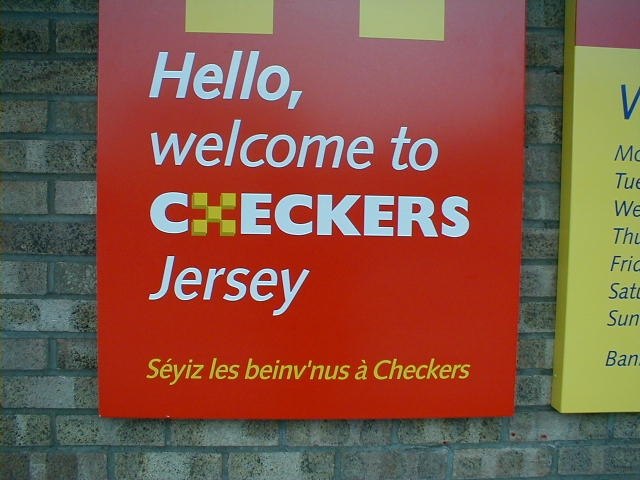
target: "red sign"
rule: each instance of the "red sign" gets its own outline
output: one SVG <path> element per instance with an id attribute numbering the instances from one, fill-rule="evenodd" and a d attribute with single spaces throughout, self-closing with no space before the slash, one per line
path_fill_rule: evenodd
<path id="1" fill-rule="evenodd" d="M 320 2 L 309 0 L 264 2 L 266 7 L 253 15 L 234 16 L 234 1 L 106 0 L 100 3 L 98 272 L 100 413 L 117 417 L 246 418 L 394 418 L 510 415 L 513 410 L 520 267 L 524 84 L 524 0 L 438 0 L 388 8 L 369 1 Z"/>

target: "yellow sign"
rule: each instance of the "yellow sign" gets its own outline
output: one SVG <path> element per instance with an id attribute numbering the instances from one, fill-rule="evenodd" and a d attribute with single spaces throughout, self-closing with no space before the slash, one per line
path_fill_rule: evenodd
<path id="1" fill-rule="evenodd" d="M 575 0 L 569 3 L 567 16 L 562 194 L 557 324 L 552 405 L 561 412 L 640 412 L 640 32 L 632 25 L 640 20 L 640 4 L 622 11 L 616 2 Z M 606 24 L 622 30 L 607 32 Z M 603 22 L 603 12 L 614 17 Z"/>
<path id="2" fill-rule="evenodd" d="M 445 0 L 396 0 L 392 2 L 385 0 L 360 0 L 359 9 L 359 37 L 444 41 L 445 31 Z M 188 32 L 215 33 L 274 34 L 274 0 L 186 0 L 185 30 Z"/>

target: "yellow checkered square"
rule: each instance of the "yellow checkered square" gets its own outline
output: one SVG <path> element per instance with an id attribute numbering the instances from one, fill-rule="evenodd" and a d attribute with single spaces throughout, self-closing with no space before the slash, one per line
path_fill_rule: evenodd
<path id="1" fill-rule="evenodd" d="M 360 37 L 445 41 L 445 0 L 360 0 Z"/>
<path id="2" fill-rule="evenodd" d="M 273 22 L 274 0 L 186 0 L 185 32 L 214 33 L 269 34 L 273 34 Z"/>

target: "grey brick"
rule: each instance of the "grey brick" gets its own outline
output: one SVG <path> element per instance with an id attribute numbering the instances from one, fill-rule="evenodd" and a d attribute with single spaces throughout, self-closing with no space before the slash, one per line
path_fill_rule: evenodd
<path id="1" fill-rule="evenodd" d="M 525 265 L 522 267 L 521 280 L 521 294 L 524 296 L 537 297 L 552 297 L 556 295 L 556 267 L 551 265 Z"/>
<path id="2" fill-rule="evenodd" d="M 96 268 L 94 264 L 76 263 L 59 262 L 55 264 L 54 287 L 55 293 L 64 294 L 73 294 L 88 295 L 95 294 L 96 288 Z"/>
<path id="3" fill-rule="evenodd" d="M 557 229 L 529 228 L 525 227 L 523 238 L 523 249 L 522 256 L 526 259 L 557 259 L 558 255 L 558 237 L 559 233 Z"/>
<path id="4" fill-rule="evenodd" d="M 42 181 L 4 181 L 0 190 L 0 214 L 43 214 L 47 213 L 47 183 Z"/>
<path id="5" fill-rule="evenodd" d="M 96 308 L 95 301 L 84 301 L 49 299 L 43 300 L 31 299 L 29 300 L 0 300 L 0 323 L 2 330 L 15 331 L 51 331 L 74 332 L 96 332 Z"/>
<path id="6" fill-rule="evenodd" d="M 97 350 L 96 341 L 92 339 L 65 339 L 57 341 L 57 364 L 58 368 L 70 370 L 78 370 L 91 369 L 95 370 L 97 367 Z"/>
<path id="7" fill-rule="evenodd" d="M 105 454 L 97 453 L 77 453 L 78 463 L 78 480 L 107 480 L 108 476 L 107 467 L 107 458 Z"/>
<path id="8" fill-rule="evenodd" d="M 101 418 L 87 415 L 78 415 L 76 416 L 58 416 L 56 423 L 57 440 L 63 445 L 107 445 L 116 446 L 131 445 L 160 446 L 164 445 L 164 428 L 161 421 L 126 420 Z"/>
<path id="9" fill-rule="evenodd" d="M 561 177 L 560 173 L 561 159 L 561 145 L 530 145 L 526 147 L 525 155 L 526 163 L 526 180 L 533 182 L 559 182 Z"/>
<path id="10" fill-rule="evenodd" d="M 520 323 L 520 331 L 529 333 L 538 332 L 550 332 L 554 331 L 555 321 L 555 303 L 551 302 L 529 302 L 521 304 Z"/>
<path id="11" fill-rule="evenodd" d="M 619 438 L 640 439 L 640 415 L 636 414 L 620 414 L 615 417 L 615 425 L 613 434 L 615 438 Z"/>
<path id="12" fill-rule="evenodd" d="M 24 339 L 6 338 L 0 337 L 0 341 L 2 345 L 0 349 L 0 368 L 11 370 L 37 370 L 47 368 L 48 360 L 48 341 L 45 339 Z"/>
<path id="13" fill-rule="evenodd" d="M 50 423 L 49 417 L 45 415 L 0 415 L 0 445 L 5 446 L 44 446 L 51 445 L 52 441 Z"/>
<path id="14" fill-rule="evenodd" d="M 57 22 L 56 27 L 56 51 L 64 53 L 96 53 L 98 42 L 98 23 L 94 20 L 62 20 Z"/>
<path id="15" fill-rule="evenodd" d="M 531 376 L 519 376 L 517 380 L 517 389 L 516 402 L 518 406 L 532 406 L 536 405 L 541 406 L 550 404 L 551 376 L 535 375 Z"/>
<path id="16" fill-rule="evenodd" d="M 526 62 L 528 67 L 554 67 L 559 69 L 563 67 L 563 52 L 564 44 L 562 32 L 543 30 L 545 31 L 531 31 L 527 33 L 527 57 Z"/>
<path id="17" fill-rule="evenodd" d="M 5 377 L 2 386 L 2 406 L 8 408 L 75 408 L 74 395 L 74 379 L 67 377 L 33 377 Z"/>
<path id="18" fill-rule="evenodd" d="M 48 21 L 45 19 L 34 19 L 24 20 L 5 18 L 0 17 L 0 51 L 5 53 L 14 52 L 31 52 L 35 53 L 40 52 L 46 52 L 49 47 L 49 42 Z"/>
<path id="19" fill-rule="evenodd" d="M 176 421 L 171 423 L 172 445 L 187 446 L 193 445 L 202 446 L 273 446 L 278 444 L 278 422 L 264 421 Z"/>
<path id="20" fill-rule="evenodd" d="M 17 453 L 8 453 L 0 452 L 0 479 L 4 480 L 23 479 L 30 479 L 29 458 L 27 454 Z"/>
<path id="21" fill-rule="evenodd" d="M 560 111 L 546 110 L 533 110 L 526 113 L 526 131 L 527 143 L 540 144 L 554 144 L 559 145 L 562 141 L 562 114 Z"/>
<path id="22" fill-rule="evenodd" d="M 47 293 L 47 263 L 38 262 L 0 261 L 0 272 L 3 272 L 0 276 L 0 294 L 32 294 L 41 295 Z"/>
<path id="23" fill-rule="evenodd" d="M 558 458 L 558 472 L 563 475 L 578 474 L 594 475 L 603 474 L 629 474 L 631 473 L 640 474 L 640 446 L 636 445 L 622 446 L 587 446 L 560 448 Z"/>
<path id="24" fill-rule="evenodd" d="M 398 439 L 401 443 L 410 444 L 437 444 L 497 442 L 500 438 L 501 420 L 497 418 L 481 418 L 465 419 L 440 419 L 418 420 L 401 421 L 398 428 Z"/>
<path id="25" fill-rule="evenodd" d="M 40 318 L 40 312 L 39 308 L 33 301 L 27 300 L 0 300 L 0 322 L 1 330 L 6 331 L 18 330 L 37 331 L 36 325 Z"/>
<path id="26" fill-rule="evenodd" d="M 563 98 L 563 75 L 556 71 L 528 71 L 526 81 L 527 88 L 526 97 L 528 105 L 551 106 L 562 106 Z"/>
<path id="27" fill-rule="evenodd" d="M 453 479 L 490 479 L 510 477 L 543 477 L 551 473 L 552 453 L 551 448 L 508 448 L 506 449 L 481 449 L 459 450 L 454 451 Z"/>
<path id="28" fill-rule="evenodd" d="M 229 480 L 243 480 L 249 478 L 253 480 L 328 480 L 333 478 L 334 464 L 334 455 L 329 453 L 299 452 L 273 452 L 271 453 L 230 453 L 229 458 Z"/>
<path id="29" fill-rule="evenodd" d="M 5 377 L 2 383 L 1 405 L 5 408 L 97 408 L 97 387 L 95 378 L 81 377 L 76 378 L 68 377 L 44 377 L 40 376 L 36 377 Z"/>
<path id="30" fill-rule="evenodd" d="M 57 181 L 55 184 L 55 212 L 62 214 L 96 214 L 96 181 Z"/>
<path id="31" fill-rule="evenodd" d="M 410 449 L 356 452 L 348 452 L 343 454 L 341 463 L 342 467 L 342 479 L 347 480 L 402 480 L 406 479 L 419 480 L 437 480 L 446 478 L 447 460 L 447 451 L 443 448 L 435 449 Z"/>
<path id="32" fill-rule="evenodd" d="M 97 379 L 92 377 L 80 377 L 75 379 L 74 384 L 74 402 L 76 408 L 93 409 L 97 408 L 98 404 L 98 400 Z"/>
<path id="33" fill-rule="evenodd" d="M 31 460 L 32 468 L 32 477 L 37 478 L 33 471 L 33 466 L 37 461 L 37 457 L 41 457 L 44 461 L 43 463 L 45 475 L 41 478 L 52 479 L 76 479 L 78 476 L 78 460 L 76 455 L 71 453 L 46 453 L 48 454 L 33 455 Z"/>
<path id="34" fill-rule="evenodd" d="M 76 60 L 21 60 L 5 59 L 0 64 L 0 91 L 7 93 L 23 93 L 81 95 L 95 95 L 97 86 L 96 61 Z"/>
<path id="35" fill-rule="evenodd" d="M 164 480 L 168 479 L 177 480 L 215 480 L 222 479 L 222 456 L 218 454 L 192 453 L 164 452 L 157 453 L 124 453 L 116 454 L 116 475 L 119 480 Z"/>
<path id="36" fill-rule="evenodd" d="M 47 101 L 25 101 L 3 100 L 0 104 L 0 133 L 38 133 L 45 132 L 47 127 Z"/>
<path id="37" fill-rule="evenodd" d="M 510 421 L 510 439 L 515 442 L 528 441 L 558 441 L 604 439 L 608 438 L 608 417 L 604 415 L 565 415 L 550 411 L 542 411 L 540 412 L 518 412 Z"/>
<path id="38" fill-rule="evenodd" d="M 294 421 L 288 422 L 287 437 L 287 443 L 291 445 L 347 446 L 362 445 L 382 445 L 391 443 L 391 423 L 382 421 L 337 421 Z"/>
<path id="39" fill-rule="evenodd" d="M 32 480 L 56 480 L 60 479 L 87 480 L 106 480 L 107 476 L 107 468 L 106 455 L 98 453 L 54 452 L 48 453 L 32 453 L 29 457 L 29 478 Z"/>
<path id="40" fill-rule="evenodd" d="M 552 339 L 538 339 L 524 338 L 519 340 L 518 357 L 518 368 L 525 369 L 531 368 L 548 369 L 552 368 L 554 343 Z"/>
<path id="41" fill-rule="evenodd" d="M 563 28 L 564 24 L 565 2 L 562 0 L 529 0 L 527 3 L 527 26 L 532 27 Z"/>
<path id="42" fill-rule="evenodd" d="M 96 243 L 96 227 L 94 223 L 23 223 L 5 222 L 0 231 L 0 252 L 12 254 L 38 254 L 61 255 L 95 255 Z"/>
<path id="43" fill-rule="evenodd" d="M 7 172 L 45 173 L 95 173 L 96 161 L 96 141 L 42 140 L 0 140 L 0 170 Z"/>
<path id="44" fill-rule="evenodd" d="M 50 130 L 57 133 L 95 133 L 97 125 L 97 110 L 95 101 L 59 101 L 51 103 L 50 107 L 52 114 L 52 122 L 50 126 Z"/>
<path id="45" fill-rule="evenodd" d="M 7 11 L 26 12 L 40 12 L 63 13 L 98 13 L 98 0 L 49 0 L 45 1 L 41 0 L 11 0 L 13 1 L 3 3 L 2 9 Z"/>

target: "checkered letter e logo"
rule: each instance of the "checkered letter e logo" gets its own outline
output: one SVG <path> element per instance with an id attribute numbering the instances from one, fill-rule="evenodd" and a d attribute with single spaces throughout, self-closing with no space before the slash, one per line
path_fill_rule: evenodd
<path id="1" fill-rule="evenodd" d="M 191 222 L 191 235 L 196 236 L 207 236 L 209 224 L 218 224 L 220 236 L 234 236 L 236 233 L 236 220 L 223 219 L 223 212 L 227 210 L 234 210 L 237 206 L 235 193 L 221 193 L 219 199 L 219 205 L 208 205 L 208 193 L 192 193 L 191 205 L 192 209 L 200 209 L 205 211 L 205 219 L 196 219 Z"/>

